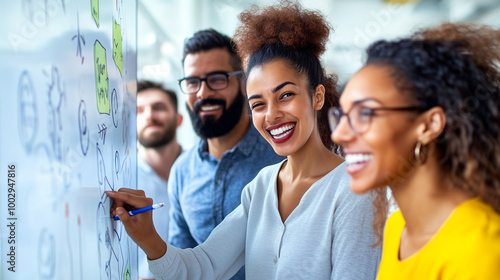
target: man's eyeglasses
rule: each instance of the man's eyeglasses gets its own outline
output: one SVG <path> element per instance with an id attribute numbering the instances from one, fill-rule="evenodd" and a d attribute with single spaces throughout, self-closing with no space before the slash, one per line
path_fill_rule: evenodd
<path id="1" fill-rule="evenodd" d="M 208 74 L 205 78 L 195 77 L 186 77 L 178 80 L 181 91 L 185 94 L 192 94 L 196 93 L 200 90 L 202 81 L 205 81 L 209 89 L 214 90 L 221 90 L 227 88 L 228 84 L 228 78 L 231 76 L 237 76 L 242 74 L 242 71 L 237 71 L 233 72 L 216 72 Z"/>
<path id="2" fill-rule="evenodd" d="M 404 107 L 382 107 L 372 108 L 364 106 L 361 102 L 356 104 L 354 104 L 349 112 L 345 113 L 341 109 L 333 107 L 329 109 L 328 114 L 328 118 L 331 131 L 333 132 L 337 126 L 340 122 L 342 117 L 346 116 L 350 127 L 354 133 L 359 134 L 365 133 L 369 128 L 373 118 L 377 116 L 377 111 L 415 111 L 422 112 L 426 110 L 422 108 L 414 106 Z"/>

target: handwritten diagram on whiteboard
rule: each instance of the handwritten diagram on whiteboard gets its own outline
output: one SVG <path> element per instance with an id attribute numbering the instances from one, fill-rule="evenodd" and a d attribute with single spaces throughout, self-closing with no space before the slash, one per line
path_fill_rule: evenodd
<path id="1" fill-rule="evenodd" d="M 137 2 L 124 0 L 112 1 L 22 0 L 13 2 L 4 8 L 0 22 L 0 73 L 1 77 L 0 128 L 0 180 L 5 187 L 0 188 L 1 248 L 0 279 L 137 279 L 137 247 L 128 237 L 121 223 L 110 218 L 109 208 L 112 202 L 103 192 L 123 187 L 136 188 L 136 48 Z"/>

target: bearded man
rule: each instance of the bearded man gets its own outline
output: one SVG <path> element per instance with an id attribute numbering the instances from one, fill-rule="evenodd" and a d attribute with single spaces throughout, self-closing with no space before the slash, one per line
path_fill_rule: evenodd
<path id="1" fill-rule="evenodd" d="M 167 241 L 169 226 L 169 202 L 167 188 L 167 183 L 171 167 L 183 150 L 176 140 L 176 134 L 177 128 L 181 125 L 183 117 L 178 112 L 178 101 L 175 92 L 164 88 L 161 84 L 148 81 L 138 81 L 137 104 L 138 175 L 138 188 L 144 190 L 149 197 L 152 197 L 155 203 L 164 202 L 166 207 L 156 210 L 153 216 L 153 221 L 158 232 L 163 239 Z M 146 256 L 143 251 L 139 249 L 139 255 L 138 259 L 139 267 L 139 279 L 154 279 L 153 274 L 149 270 Z"/>

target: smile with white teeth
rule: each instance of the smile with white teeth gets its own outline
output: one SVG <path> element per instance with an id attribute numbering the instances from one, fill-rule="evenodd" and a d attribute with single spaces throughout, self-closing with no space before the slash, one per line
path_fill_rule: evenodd
<path id="1" fill-rule="evenodd" d="M 345 156 L 345 160 L 348 165 L 351 164 L 361 163 L 369 161 L 373 158 L 373 155 L 367 154 L 348 154 Z"/>
<path id="2" fill-rule="evenodd" d="M 213 111 L 218 109 L 222 106 L 220 105 L 209 105 L 205 106 L 202 106 L 200 110 L 203 111 Z"/>
<path id="3" fill-rule="evenodd" d="M 280 139 L 288 135 L 295 126 L 295 124 L 289 124 L 276 129 L 270 130 L 270 133 L 272 137 L 276 139 Z"/>

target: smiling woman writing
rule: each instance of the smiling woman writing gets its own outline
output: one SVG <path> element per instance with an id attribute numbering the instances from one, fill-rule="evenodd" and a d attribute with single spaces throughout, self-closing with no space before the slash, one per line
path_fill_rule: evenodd
<path id="1" fill-rule="evenodd" d="M 371 247 L 377 240 L 372 228 L 372 195 L 355 195 L 349 188 L 349 179 L 342 158 L 333 152 L 336 148 L 330 139 L 327 117 L 328 108 L 337 105 L 338 95 L 335 89 L 335 81 L 325 75 L 319 56 L 324 52 L 330 29 L 324 18 L 319 13 L 305 10 L 297 4 L 285 2 L 279 5 L 261 9 L 254 7 L 240 15 L 242 23 L 234 36 L 237 48 L 246 65 L 246 89 L 254 126 L 269 143 L 277 154 L 287 156 L 283 162 L 265 168 L 242 191 L 242 204 L 215 229 L 204 243 L 191 250 L 182 250 L 166 244 L 157 237 L 147 215 L 128 217 L 121 206 L 126 205 L 139 208 L 152 203 L 140 191 L 124 190 L 107 194 L 115 199 L 114 210 L 123 222 L 129 234 L 149 256 L 151 270 L 160 279 L 227 279 L 245 263 L 246 279 L 283 279 L 292 278 L 315 279 L 373 279 L 376 275 L 380 254 L 380 247 Z"/>

